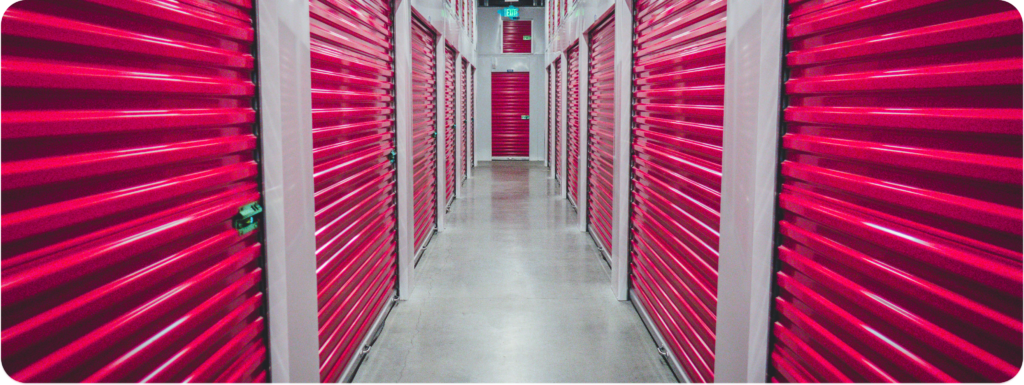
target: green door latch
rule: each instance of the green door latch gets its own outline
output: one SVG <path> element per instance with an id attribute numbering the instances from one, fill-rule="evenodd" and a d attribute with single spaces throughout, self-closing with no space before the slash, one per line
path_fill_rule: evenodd
<path id="1" fill-rule="evenodd" d="M 521 115 L 521 119 L 523 120 L 527 120 L 529 119 L 529 115 Z"/>
<path id="2" fill-rule="evenodd" d="M 530 40 L 532 39 L 531 35 L 524 35 L 523 38 L 523 40 Z"/>
<path id="3" fill-rule="evenodd" d="M 387 157 L 391 164 L 395 164 L 396 162 L 397 154 L 396 150 L 391 150 Z"/>
<path id="4" fill-rule="evenodd" d="M 258 225 L 257 215 L 263 212 L 263 209 L 258 202 L 252 202 L 239 208 L 238 213 L 233 220 L 233 228 L 237 230 L 240 236 L 246 234 L 256 229 Z"/>

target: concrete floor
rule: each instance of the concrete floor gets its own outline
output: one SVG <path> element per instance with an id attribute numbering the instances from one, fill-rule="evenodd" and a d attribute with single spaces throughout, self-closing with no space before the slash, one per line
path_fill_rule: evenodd
<path id="1" fill-rule="evenodd" d="M 615 301 L 610 285 L 609 270 L 588 234 L 577 231 L 576 214 L 565 199 L 557 199 L 555 186 L 542 162 L 482 162 L 474 169 L 475 177 L 466 182 L 465 198 L 457 199 L 447 217 L 449 227 L 432 240 L 415 271 L 415 289 L 410 299 L 399 303 L 387 318 L 382 332 L 355 375 L 354 382 L 675 382 L 675 378 L 657 351 L 656 346 L 630 302 Z"/>

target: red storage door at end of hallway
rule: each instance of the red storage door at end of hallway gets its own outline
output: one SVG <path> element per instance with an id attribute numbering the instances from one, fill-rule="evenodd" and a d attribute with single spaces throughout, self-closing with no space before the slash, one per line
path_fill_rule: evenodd
<path id="1" fill-rule="evenodd" d="M 2 252 L 3 305 L 2 360 L 8 375 L 21 382 L 265 382 L 268 374 L 262 262 L 259 168 L 253 156 L 259 149 L 255 124 L 252 44 L 255 39 L 250 1 L 209 1 L 201 7 L 101 0 L 52 2 L 31 0 L 15 3 L 2 18 L 3 67 Z"/>
<path id="2" fill-rule="evenodd" d="M 532 53 L 532 20 L 504 20 L 502 26 L 502 53 Z"/>
<path id="3" fill-rule="evenodd" d="M 445 78 L 444 93 L 445 101 L 444 117 L 445 129 L 444 133 L 445 185 L 445 191 L 446 207 L 449 206 L 454 198 L 454 194 L 456 179 L 456 156 L 455 152 L 456 137 L 455 139 L 456 131 L 456 58 L 457 54 L 454 48 L 446 44 L 445 47 Z"/>
<path id="4" fill-rule="evenodd" d="M 556 185 L 560 183 L 563 179 L 561 174 L 562 172 L 561 166 L 562 156 L 562 140 L 561 135 L 563 126 L 562 114 L 564 110 L 564 100 L 562 96 L 562 67 L 561 58 L 555 60 L 553 67 L 555 73 L 554 92 L 555 103 L 554 130 L 554 138 L 553 145 L 554 153 L 553 162 L 555 170 L 554 174 Z"/>
<path id="5" fill-rule="evenodd" d="M 1005 1 L 877 1 L 869 8 L 858 2 L 791 1 L 786 33 L 789 47 L 782 147 L 779 238 L 769 374 L 774 381 L 818 382 L 1002 382 L 1016 375 L 1021 364 L 1022 220 L 1022 54 L 1021 15 Z"/>
<path id="6" fill-rule="evenodd" d="M 519 158 L 529 157 L 529 112 L 530 84 L 528 72 L 495 72 L 491 74 L 492 80 L 491 90 L 492 116 L 492 156 L 498 158 L 514 157 Z"/>
<path id="7" fill-rule="evenodd" d="M 571 204 L 576 207 L 579 173 L 579 131 L 580 127 L 579 114 L 579 45 L 575 44 L 567 50 L 567 127 L 567 138 L 566 142 L 567 154 L 567 169 L 566 173 L 567 195 Z"/>
<path id="8" fill-rule="evenodd" d="M 468 61 L 463 59 L 462 64 L 460 92 L 461 92 L 461 101 L 460 105 L 461 115 L 460 127 L 461 147 L 460 156 L 461 170 L 459 178 L 459 183 L 463 183 L 467 179 L 468 161 L 467 151 L 468 145 L 468 107 L 467 103 L 468 95 L 468 88 L 467 77 L 469 69 Z"/>
<path id="9" fill-rule="evenodd" d="M 605 251 L 605 258 L 611 247 L 611 221 L 613 174 L 614 128 L 613 94 L 614 90 L 614 17 L 609 17 L 595 27 L 590 36 L 588 119 L 588 151 L 587 155 L 588 179 L 587 224 L 591 233 Z"/>
<path id="10" fill-rule="evenodd" d="M 632 170 L 630 235 L 631 282 L 637 296 L 688 377 L 695 382 L 713 382 L 714 364 L 718 274 L 724 86 L 726 11 L 726 0 L 706 0 L 691 2 L 685 7 L 667 8 L 643 0 L 638 3 L 635 31 L 634 94 L 634 119 L 632 131 Z"/>
<path id="11" fill-rule="evenodd" d="M 314 0 L 310 2 L 313 142 L 319 337 L 320 347 L 320 373 L 322 382 L 337 382 L 359 349 L 372 324 L 387 303 L 395 288 L 397 264 L 396 168 L 391 159 L 395 150 L 395 136 L 393 88 L 394 80 L 390 1 Z"/>
<path id="12" fill-rule="evenodd" d="M 421 251 L 436 227 L 437 205 L 437 123 L 436 35 L 426 22 L 414 17 L 412 23 L 412 66 L 413 110 L 412 116 L 413 132 L 413 176 L 414 196 L 413 200 L 414 218 L 414 233 L 416 250 Z"/>

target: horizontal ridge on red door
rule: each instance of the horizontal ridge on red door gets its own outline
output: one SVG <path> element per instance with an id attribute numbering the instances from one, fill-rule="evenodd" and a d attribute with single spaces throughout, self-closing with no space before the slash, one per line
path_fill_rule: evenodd
<path id="1" fill-rule="evenodd" d="M 784 58 L 787 66 L 778 225 L 779 239 L 769 375 L 774 382 L 1002 382 L 1017 375 L 1022 361 L 1022 21 L 1017 9 L 1003 1 L 932 1 L 879 0 L 842 2 L 790 1 L 786 37 L 790 50 Z"/>
<path id="2" fill-rule="evenodd" d="M 2 360 L 5 372 L 20 382 L 266 382 L 268 373 L 261 232 L 259 168 L 253 155 L 258 151 L 255 104 L 252 3 L 248 1 L 206 1 L 200 6 L 187 3 L 94 0 L 28 1 L 15 2 L 4 14 L 2 24 L 3 137 L 2 182 Z"/>
<path id="3" fill-rule="evenodd" d="M 492 140 L 492 157 L 529 157 L 529 102 L 530 96 L 529 92 L 530 84 L 528 72 L 495 72 L 491 74 Z"/>
<path id="4" fill-rule="evenodd" d="M 373 323 L 393 295 L 397 278 L 397 198 L 395 157 L 394 90 L 394 65 L 391 26 L 391 0 L 312 0 L 310 4 L 314 179 L 320 364 L 320 374 L 322 382 L 337 382 L 359 350 Z"/>

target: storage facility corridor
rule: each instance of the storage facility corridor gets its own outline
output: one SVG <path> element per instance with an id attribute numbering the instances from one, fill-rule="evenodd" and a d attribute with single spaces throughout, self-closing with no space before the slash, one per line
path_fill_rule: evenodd
<path id="1" fill-rule="evenodd" d="M 0 353 L 5 380 L 26 383 L 652 382 L 735 383 L 999 383 L 1018 377 L 1024 357 L 1024 29 L 1019 4 L 998 0 L 26 0 L 10 1 L 0 24 Z"/>
<path id="2" fill-rule="evenodd" d="M 474 169 L 475 177 L 465 185 L 467 198 L 456 201 L 448 215 L 448 229 L 432 240 L 417 267 L 417 292 L 393 309 L 371 351 L 357 373 L 354 382 L 663 382 L 676 381 L 630 302 L 615 301 L 609 286 L 609 271 L 591 239 L 577 230 L 573 208 L 552 194 L 557 189 L 542 162 L 498 161 L 481 163 Z"/>

